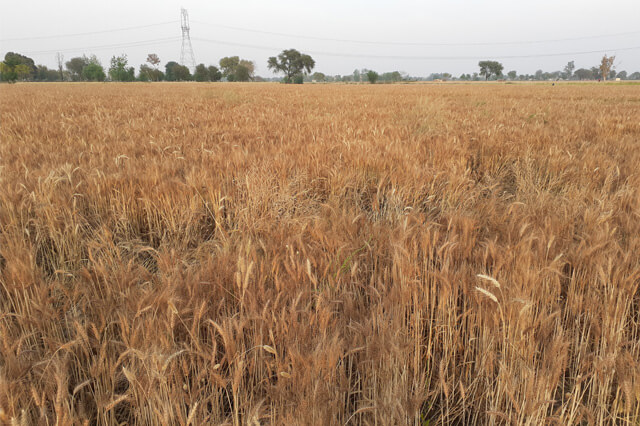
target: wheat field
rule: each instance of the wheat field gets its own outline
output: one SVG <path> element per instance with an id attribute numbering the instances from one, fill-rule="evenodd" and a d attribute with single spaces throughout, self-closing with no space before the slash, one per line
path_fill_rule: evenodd
<path id="1" fill-rule="evenodd" d="M 5 84 L 0 90 L 0 424 L 167 424 L 431 425 L 442 424 L 639 424 L 640 415 L 640 86 L 520 84 L 329 85 L 230 84 L 67 84 Z"/>

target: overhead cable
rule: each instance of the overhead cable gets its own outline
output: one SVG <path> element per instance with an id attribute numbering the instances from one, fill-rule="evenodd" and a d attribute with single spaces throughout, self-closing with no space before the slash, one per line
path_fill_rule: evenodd
<path id="1" fill-rule="evenodd" d="M 443 47 L 462 46 L 483 46 L 506 45 L 540 44 L 593 39 L 606 38 L 640 34 L 640 31 L 636 31 L 613 34 L 587 36 L 566 38 L 524 41 L 477 42 L 449 42 L 445 43 L 427 42 L 404 42 L 382 41 L 361 40 L 319 37 L 304 35 L 300 35 L 260 30 L 238 27 L 221 24 L 215 24 L 192 20 L 191 22 L 202 25 L 229 29 L 239 31 L 299 39 L 303 39 L 349 43 L 361 44 L 378 45 L 409 46 L 439 46 Z"/>
<path id="2" fill-rule="evenodd" d="M 152 45 L 160 44 L 170 42 L 175 42 L 180 40 L 180 37 L 171 37 L 169 38 L 157 39 L 132 42 L 115 44 L 95 46 L 90 46 L 62 49 L 47 50 L 35 51 L 23 52 L 26 54 L 43 54 L 61 52 L 68 52 L 85 51 L 98 50 L 111 49 L 123 47 L 132 47 Z"/>
<path id="3" fill-rule="evenodd" d="M 633 46 L 614 49 L 603 49 L 584 51 L 577 51 L 557 53 L 550 53 L 523 55 L 503 55 L 465 56 L 414 56 L 357 54 L 318 51 L 310 51 L 305 49 L 305 53 L 324 56 L 361 58 L 384 59 L 428 60 L 472 60 L 495 59 L 509 59 L 532 58 L 562 56 L 578 55 L 608 52 L 613 51 L 640 50 L 640 46 Z M 229 42 L 221 40 L 207 39 L 196 37 L 191 39 L 204 42 L 264 50 L 277 51 L 282 49 L 282 46 L 278 47 Z"/>
<path id="4" fill-rule="evenodd" d="M 39 36 L 19 38 L 2 39 L 0 42 L 15 41 L 37 40 L 41 39 L 60 38 L 81 36 L 110 33 L 124 31 L 161 26 L 169 24 L 174 24 L 179 22 L 178 20 L 170 21 L 152 24 L 137 26 L 127 27 L 115 29 L 96 31 L 68 34 L 64 34 L 44 36 Z"/>

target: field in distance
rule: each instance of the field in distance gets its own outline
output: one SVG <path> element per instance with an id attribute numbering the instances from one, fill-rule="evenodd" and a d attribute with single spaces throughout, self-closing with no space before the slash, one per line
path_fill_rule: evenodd
<path id="1" fill-rule="evenodd" d="M 362 424 L 574 424 L 637 423 L 640 419 L 640 86 L 587 84 L 331 85 L 227 84 L 131 84 L 3 84 L 0 93 L 0 423 L 49 424 Z"/>

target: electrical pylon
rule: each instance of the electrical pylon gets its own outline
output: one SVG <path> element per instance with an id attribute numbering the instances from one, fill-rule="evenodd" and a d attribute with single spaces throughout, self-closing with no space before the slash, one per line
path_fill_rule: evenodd
<path id="1" fill-rule="evenodd" d="M 186 9 L 181 8 L 181 17 L 182 39 L 182 45 L 181 52 L 180 63 L 188 67 L 192 73 L 195 71 L 195 66 L 196 66 L 194 54 L 191 42 L 189 31 L 190 30 L 189 23 L 188 13 Z"/>

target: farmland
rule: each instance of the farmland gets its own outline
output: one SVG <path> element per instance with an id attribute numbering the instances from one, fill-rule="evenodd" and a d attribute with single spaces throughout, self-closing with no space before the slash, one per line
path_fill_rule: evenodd
<path id="1" fill-rule="evenodd" d="M 3 84 L 0 94 L 0 421 L 27 424 L 352 424 L 573 424 L 638 423 L 640 417 L 640 86 L 543 84 L 310 85 L 248 84 L 67 84 Z"/>

